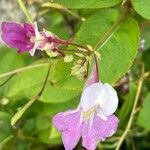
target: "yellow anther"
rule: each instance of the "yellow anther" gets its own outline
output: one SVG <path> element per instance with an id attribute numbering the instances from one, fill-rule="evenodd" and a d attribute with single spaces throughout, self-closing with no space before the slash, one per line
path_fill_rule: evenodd
<path id="1" fill-rule="evenodd" d="M 89 120 L 93 115 L 95 111 L 95 107 L 92 108 L 87 111 L 83 113 L 83 119 L 85 120 Z"/>

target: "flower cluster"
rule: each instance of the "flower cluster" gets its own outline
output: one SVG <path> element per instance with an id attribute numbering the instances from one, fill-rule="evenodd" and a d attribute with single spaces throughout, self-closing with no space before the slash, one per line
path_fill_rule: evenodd
<path id="1" fill-rule="evenodd" d="M 93 49 L 91 45 L 87 45 L 86 49 L 84 48 L 78 48 L 79 52 L 80 51 L 84 53 L 75 53 L 75 55 L 79 57 L 79 59 L 75 61 L 74 60 L 74 65 L 71 69 L 71 74 L 76 76 L 79 78 L 77 79 L 82 79 L 87 77 L 88 71 L 88 66 L 91 64 L 92 60 L 92 56 L 94 55 L 98 61 L 99 60 L 102 58 L 100 58 L 100 54 L 96 51 Z M 84 55 L 87 53 L 89 55 Z"/>
<path id="2" fill-rule="evenodd" d="M 95 150 L 98 142 L 103 141 L 108 137 L 112 136 L 116 132 L 119 120 L 113 113 L 116 111 L 118 104 L 118 97 L 116 91 L 107 83 L 103 84 L 99 81 L 97 61 L 100 57 L 99 53 L 94 50 L 91 46 L 83 47 L 76 44 L 69 43 L 72 45 L 78 47 L 77 52 L 73 53 L 79 58 L 74 61 L 71 74 L 75 75 L 80 78 L 82 78 L 87 75 L 87 71 L 88 65 L 92 58 L 93 53 L 95 60 L 91 74 L 88 78 L 81 96 L 80 102 L 76 110 L 70 110 L 56 114 L 53 119 L 53 123 L 56 128 L 62 133 L 62 139 L 64 146 L 66 150 L 73 150 L 82 136 L 82 146 L 89 150 Z M 38 28 L 36 23 L 33 25 L 26 23 L 22 26 L 20 24 L 14 23 L 2 22 L 2 38 L 4 42 L 13 48 L 17 48 L 19 53 L 27 51 L 33 56 L 36 50 L 45 51 L 50 56 L 52 51 L 54 55 L 61 54 L 64 58 L 64 62 L 70 62 L 74 59 L 72 54 L 64 56 L 64 52 L 60 51 L 59 46 L 64 45 L 68 45 L 69 42 L 61 39 L 54 34 L 48 31 L 44 30 L 39 32 Z"/>
<path id="3" fill-rule="evenodd" d="M 74 65 L 71 70 L 71 74 L 78 77 L 80 79 L 86 78 L 87 76 L 88 68 L 90 61 L 91 63 L 91 58 L 93 54 L 98 58 L 100 58 L 100 56 L 98 52 L 94 51 L 92 47 L 88 45 L 85 47 L 79 45 L 71 42 L 67 40 L 64 40 L 60 38 L 53 33 L 44 29 L 42 30 L 44 31 L 38 31 L 37 23 L 35 22 L 33 25 L 28 23 L 24 23 L 23 25 L 17 24 L 19 23 L 7 22 L 3 22 L 2 25 L 2 36 L 1 36 L 3 40 L 9 47 L 13 48 L 17 48 L 19 50 L 16 52 L 20 53 L 28 51 L 32 57 L 35 54 L 36 50 L 44 51 L 45 52 L 51 57 L 53 57 L 60 56 L 64 58 L 64 62 L 68 63 L 73 61 L 74 60 L 74 56 L 78 57 L 73 63 Z M 75 46 L 77 47 L 75 51 L 73 57 L 72 53 L 74 49 L 63 49 L 59 47 L 63 45 L 70 45 Z M 64 52 L 68 52 L 71 51 L 71 54 L 67 54 Z"/>

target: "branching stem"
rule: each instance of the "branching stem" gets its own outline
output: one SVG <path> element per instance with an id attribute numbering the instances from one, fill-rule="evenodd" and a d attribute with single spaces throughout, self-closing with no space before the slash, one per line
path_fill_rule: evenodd
<path id="1" fill-rule="evenodd" d="M 129 120 L 125 130 L 119 140 L 117 145 L 116 150 L 119 150 L 122 144 L 128 133 L 130 129 L 134 118 L 134 114 L 135 114 L 138 101 L 141 91 L 143 82 L 145 78 L 149 75 L 149 71 L 148 73 L 144 73 L 144 68 L 143 66 L 141 78 L 139 79 L 137 92 L 136 95 L 133 106 Z"/>
<path id="2" fill-rule="evenodd" d="M 20 111 L 19 111 L 12 117 L 11 121 L 11 125 L 14 126 L 16 123 L 28 108 L 38 99 L 39 99 L 42 94 L 44 90 L 49 76 L 50 70 L 50 66 L 49 64 L 48 72 L 47 72 L 45 80 L 41 89 L 38 94 L 34 97 L 27 103 L 22 107 Z"/>

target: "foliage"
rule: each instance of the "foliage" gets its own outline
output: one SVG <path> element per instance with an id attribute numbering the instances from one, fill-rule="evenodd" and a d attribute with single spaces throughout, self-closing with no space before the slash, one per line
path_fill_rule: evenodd
<path id="1" fill-rule="evenodd" d="M 148 117 L 150 113 L 149 110 L 150 112 L 149 108 L 150 104 L 149 98 L 150 100 L 150 93 L 148 93 L 145 97 L 143 105 L 138 117 L 138 124 L 143 127 L 147 130 L 150 130 L 150 128 L 149 121 L 147 120 L 149 120 Z"/>
<path id="2" fill-rule="evenodd" d="M 149 0 L 132 0 L 132 3 L 134 8 L 137 12 L 138 13 L 142 16 L 147 19 L 150 19 L 150 12 L 149 8 L 150 2 Z"/>
<path id="3" fill-rule="evenodd" d="M 149 124 L 150 108 L 150 96 L 149 92 L 150 86 L 149 74 L 150 68 L 150 29 L 149 25 L 150 13 L 150 4 L 148 0 L 128 0 L 124 1 L 118 0 L 73 0 L 58 0 L 51 2 L 41 0 L 40 2 L 32 0 L 23 2 L 22 0 L 18 0 L 17 6 L 22 9 L 25 14 L 26 18 L 22 18 L 20 22 L 25 19 L 32 23 L 32 19 L 38 22 L 39 26 L 50 30 L 62 38 L 67 39 L 85 47 L 89 45 L 100 54 L 101 59 L 98 61 L 99 75 L 102 82 L 107 82 L 115 86 L 120 99 L 117 114 L 120 120 L 119 130 L 115 135 L 104 142 L 100 143 L 98 149 L 106 149 L 111 148 L 115 150 L 127 126 L 132 112 L 134 112 L 134 117 L 132 120 L 132 125 L 121 145 L 121 149 L 134 149 L 133 146 L 140 150 L 150 148 L 149 140 L 150 140 L 149 132 L 150 128 Z M 64 62 L 64 58 L 51 58 L 47 55 L 42 55 L 39 51 L 33 58 L 27 54 L 17 54 L 14 49 L 11 49 L 4 46 L 0 47 L 0 149 L 7 150 L 32 150 L 63 149 L 60 135 L 53 126 L 51 122 L 53 115 L 61 111 L 77 107 L 86 78 L 81 80 L 71 74 L 71 69 L 75 63 L 79 58 L 74 55 L 74 51 L 79 50 L 73 45 L 66 47 L 62 47 L 63 49 L 67 48 L 73 51 L 66 54 L 73 56 L 73 62 Z M 41 96 L 37 96 L 43 86 L 47 72 L 50 66 L 50 71 L 46 85 Z M 31 19 L 32 14 L 27 9 L 32 6 L 37 9 L 38 13 L 33 15 L 37 17 Z M 133 109 L 136 99 L 139 99 L 135 110 Z M 90 61 L 88 69 L 90 73 L 92 61 Z M 139 90 L 139 83 L 142 79 L 142 86 Z M 76 149 L 81 149 L 80 144 Z M 141 43 L 141 38 L 145 42 Z"/>

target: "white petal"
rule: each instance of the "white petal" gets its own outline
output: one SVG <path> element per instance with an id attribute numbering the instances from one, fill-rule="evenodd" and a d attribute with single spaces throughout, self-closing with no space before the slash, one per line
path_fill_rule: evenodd
<path id="1" fill-rule="evenodd" d="M 116 92 L 113 88 L 112 86 L 107 83 L 106 82 L 103 86 L 101 93 L 99 93 L 99 96 L 100 100 L 98 101 L 100 109 L 101 109 L 105 116 L 108 116 L 114 113 L 116 110 L 118 106 L 118 97 Z"/>
<path id="2" fill-rule="evenodd" d="M 30 55 L 33 56 L 34 56 L 36 49 L 35 45 L 32 50 L 29 51 Z"/>
<path id="3" fill-rule="evenodd" d="M 37 23 L 35 21 L 34 25 L 35 35 L 35 41 L 33 49 L 29 51 L 30 55 L 33 56 L 34 55 L 37 48 L 39 38 L 40 34 L 38 30 Z"/>
<path id="4" fill-rule="evenodd" d="M 85 89 L 82 94 L 81 98 L 81 102 L 80 103 L 83 110 L 83 111 L 87 111 L 93 107 L 95 106 L 99 106 L 99 110 L 100 108 L 104 116 L 108 116 L 114 113 L 116 110 L 118 106 L 118 97 L 116 92 L 111 85 L 107 84 L 108 83 L 103 84 L 99 82 L 91 85 L 86 88 Z"/>
<path id="5" fill-rule="evenodd" d="M 84 89 L 84 90 L 81 97 L 81 103 L 80 101 L 81 106 L 84 111 L 87 111 L 91 108 L 97 105 L 99 100 L 100 102 L 102 99 L 100 98 L 100 94 L 102 90 L 103 86 L 103 84 L 99 82 L 97 83 L 93 83 L 95 84 L 90 85 Z"/>
<path id="6" fill-rule="evenodd" d="M 98 116 L 105 121 L 106 121 L 108 117 L 104 115 L 104 114 L 101 109 L 98 109 L 97 112 L 97 116 Z"/>

